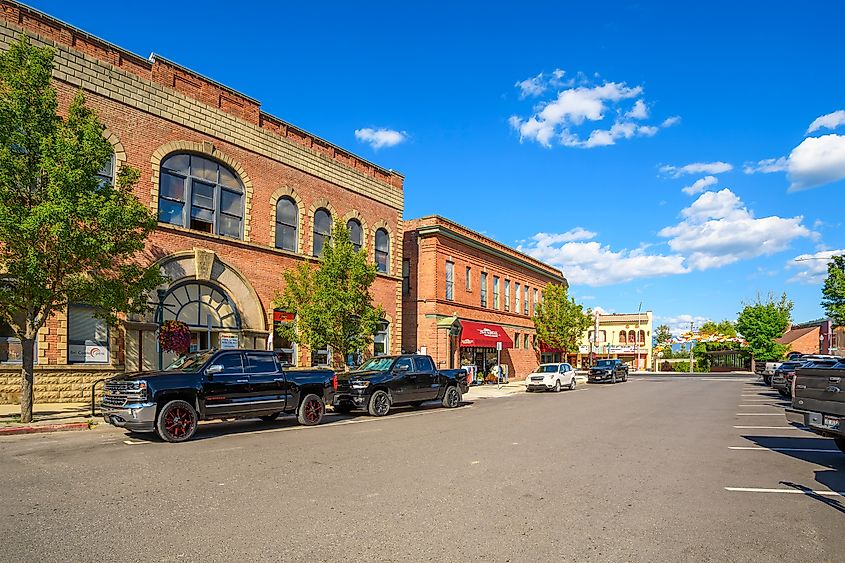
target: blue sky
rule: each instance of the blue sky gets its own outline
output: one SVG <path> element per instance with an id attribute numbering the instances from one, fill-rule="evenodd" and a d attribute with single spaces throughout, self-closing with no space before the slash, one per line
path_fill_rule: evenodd
<path id="1" fill-rule="evenodd" d="M 652 309 L 657 321 L 681 327 L 689 319 L 730 319 L 758 293 L 785 292 L 794 300 L 796 322 L 823 316 L 819 303 L 825 260 L 794 261 L 798 256 L 826 256 L 845 247 L 839 205 L 845 185 L 845 46 L 833 22 L 845 21 L 845 4 L 834 2 L 709 2 L 695 6 L 674 2 L 538 2 L 420 3 L 417 7 L 393 2 L 248 3 L 146 0 L 143 8 L 90 0 L 83 11 L 76 2 L 30 0 L 32 6 L 146 57 L 152 51 L 260 100 L 263 109 L 406 176 L 406 218 L 437 212 L 561 267 L 576 298 L 588 306 L 619 312 Z"/>

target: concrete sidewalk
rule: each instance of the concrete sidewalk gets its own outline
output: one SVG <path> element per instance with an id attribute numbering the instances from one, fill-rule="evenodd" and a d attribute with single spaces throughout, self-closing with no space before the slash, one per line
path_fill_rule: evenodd
<path id="1" fill-rule="evenodd" d="M 502 386 L 498 389 L 496 384 L 485 384 L 470 387 L 468 392 L 463 395 L 464 400 L 484 399 L 493 398 L 498 398 L 510 396 L 519 393 L 524 393 L 526 385 L 524 381 L 515 381 Z"/>
<path id="2" fill-rule="evenodd" d="M 0 404 L 0 436 L 9 435 L 74 430 L 86 430 L 91 428 L 100 420 L 91 416 L 89 403 L 41 403 L 33 406 L 33 422 L 26 424 L 20 423 L 20 405 Z"/>

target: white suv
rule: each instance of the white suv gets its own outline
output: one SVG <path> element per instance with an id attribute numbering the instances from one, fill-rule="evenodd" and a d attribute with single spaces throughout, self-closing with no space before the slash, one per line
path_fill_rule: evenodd
<path id="1" fill-rule="evenodd" d="M 577 383 L 575 371 L 569 363 L 551 363 L 549 364 L 542 364 L 526 377 L 526 391 L 530 392 L 537 390 L 552 390 L 558 393 L 562 388 L 575 389 Z"/>

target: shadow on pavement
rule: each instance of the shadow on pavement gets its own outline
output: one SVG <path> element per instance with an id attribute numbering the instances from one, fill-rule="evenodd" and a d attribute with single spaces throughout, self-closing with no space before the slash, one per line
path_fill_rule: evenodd
<path id="1" fill-rule="evenodd" d="M 832 498 L 816 494 L 811 488 L 788 481 L 780 481 L 780 483 L 794 489 L 802 491 L 805 495 L 818 501 L 842 513 L 845 513 L 845 506 L 836 498 Z M 817 472 L 817 481 L 819 473 L 824 473 L 822 472 Z"/>

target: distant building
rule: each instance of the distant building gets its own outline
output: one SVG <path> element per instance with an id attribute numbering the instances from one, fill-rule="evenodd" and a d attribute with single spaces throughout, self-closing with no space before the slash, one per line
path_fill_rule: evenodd
<path id="1" fill-rule="evenodd" d="M 597 324 L 586 331 L 574 361 L 581 367 L 591 364 L 598 359 L 607 358 L 620 359 L 635 369 L 642 370 L 652 366 L 653 343 L 652 332 L 653 315 L 651 311 L 644 311 L 639 313 L 609 314 L 601 314 L 597 316 Z"/>
<path id="2" fill-rule="evenodd" d="M 810 321 L 792 325 L 782 337 L 775 342 L 789 346 L 791 351 L 799 352 L 805 354 L 826 354 L 839 355 L 839 342 L 845 340 L 845 327 L 834 327 L 830 319 L 818 319 Z"/>
<path id="3" fill-rule="evenodd" d="M 524 378 L 540 361 L 532 316 L 545 288 L 550 283 L 567 284 L 563 274 L 555 268 L 440 216 L 428 216 L 404 222 L 402 347 L 407 352 L 421 351 L 430 354 L 441 368 L 454 368 L 466 365 L 474 365 L 480 374 L 489 373 L 497 360 L 497 342 L 501 345 L 501 363 L 506 366 L 511 379 Z"/>

